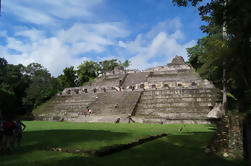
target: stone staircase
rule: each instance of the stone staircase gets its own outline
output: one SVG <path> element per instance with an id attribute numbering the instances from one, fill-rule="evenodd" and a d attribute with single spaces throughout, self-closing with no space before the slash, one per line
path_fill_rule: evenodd
<path id="1" fill-rule="evenodd" d="M 90 105 L 94 102 L 96 101 L 97 94 L 93 93 L 87 93 L 85 94 L 66 95 L 58 96 L 54 96 L 49 102 L 45 103 L 43 111 L 43 113 L 38 114 L 34 113 L 36 119 L 47 120 L 60 120 L 70 118 L 77 118 L 80 112 L 87 109 L 85 108 Z"/>
<path id="2" fill-rule="evenodd" d="M 60 121 L 60 120 L 88 122 L 115 122 L 119 117 L 121 120 L 121 122 L 128 122 L 128 114 L 132 114 L 139 100 L 141 93 L 140 91 L 126 91 L 124 92 L 117 92 L 95 93 L 89 93 L 74 95 L 56 96 L 49 101 L 44 107 L 43 113 L 35 114 L 36 119 L 43 120 L 53 120 Z M 92 115 L 83 115 L 82 111 L 87 109 L 87 105 L 92 111 Z"/>
<path id="3" fill-rule="evenodd" d="M 133 111 L 137 103 L 141 93 L 140 91 L 126 91 L 122 92 L 113 92 L 101 93 L 97 94 L 97 99 L 90 107 L 92 110 L 94 115 L 125 115 L 132 114 Z"/>
<path id="4" fill-rule="evenodd" d="M 138 104 L 136 109 L 136 113 L 135 118 L 137 119 L 141 119 L 141 122 L 146 123 L 203 123 L 207 123 L 206 116 L 210 110 L 215 104 L 217 101 L 217 93 L 215 89 L 205 88 L 207 89 L 189 88 L 173 88 L 175 89 L 155 90 L 144 91 Z"/>

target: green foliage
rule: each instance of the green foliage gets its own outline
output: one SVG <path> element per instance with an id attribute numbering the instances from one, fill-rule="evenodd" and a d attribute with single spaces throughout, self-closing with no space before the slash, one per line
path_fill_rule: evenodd
<path id="1" fill-rule="evenodd" d="M 0 85 L 0 117 L 3 116 L 9 117 L 16 111 L 17 99 L 13 91 L 10 90 L 8 85 L 4 83 L 3 83 L 1 84 Z"/>
<path id="2" fill-rule="evenodd" d="M 85 61 L 76 68 L 78 68 L 77 72 L 78 80 L 78 85 L 81 86 L 90 81 L 96 78 L 98 75 L 99 74 L 114 70 L 115 67 L 127 68 L 130 64 L 130 63 L 129 59 L 122 63 L 116 59 L 111 59 L 113 60 L 105 60 L 98 63 L 93 61 Z"/>
<path id="3" fill-rule="evenodd" d="M 84 61 L 84 62 L 80 64 L 77 68 L 78 68 L 77 72 L 78 78 L 78 83 L 80 86 L 84 84 L 84 83 L 89 81 L 97 77 L 100 70 L 100 68 L 99 64 L 93 61 Z"/>
<path id="4" fill-rule="evenodd" d="M 77 85 L 77 77 L 76 73 L 78 72 L 75 71 L 73 66 L 69 67 L 67 67 L 63 70 L 63 74 L 59 76 L 58 76 L 57 80 L 58 79 L 60 85 L 60 89 L 63 90 L 65 88 L 72 87 L 76 87 Z"/>
<path id="5" fill-rule="evenodd" d="M 36 63 L 31 63 L 33 64 L 28 65 L 26 69 L 26 74 L 30 76 L 31 82 L 29 86 L 26 90 L 26 92 L 27 96 L 23 99 L 24 105 L 28 106 L 28 108 L 32 109 L 36 107 L 47 100 L 57 92 L 57 87 L 54 87 L 54 81 L 49 72 L 41 65 Z"/>
<path id="6" fill-rule="evenodd" d="M 227 91 L 237 98 L 237 103 L 234 99 L 233 101 L 237 104 L 241 111 L 247 111 L 251 106 L 251 101 L 246 98 L 250 98 L 251 80 L 251 39 L 251 1 L 243 0 L 215 0 L 209 1 L 204 5 L 200 5 L 197 0 L 173 0 L 173 2 L 179 6 L 186 6 L 191 3 L 194 6 L 199 5 L 198 9 L 200 13 L 202 20 L 207 22 L 209 24 L 201 26 L 202 31 L 208 34 L 205 38 L 199 39 L 197 45 L 194 47 L 187 49 L 190 58 L 189 61 L 192 66 L 205 78 L 209 79 L 215 83 L 217 87 L 221 88 L 222 73 L 223 67 L 223 61 L 225 64 L 227 83 Z M 222 38 L 222 26 L 225 25 L 226 31 L 226 35 L 224 41 Z"/>
<path id="7" fill-rule="evenodd" d="M 194 6 L 195 6 L 200 2 L 204 0 L 172 0 L 173 3 L 178 5 L 179 6 L 186 6 L 190 3 Z"/>
<path id="8" fill-rule="evenodd" d="M 100 62 L 99 63 L 101 67 L 101 72 L 104 73 L 110 71 L 112 71 L 115 67 L 120 66 L 120 61 L 119 63 L 117 59 L 113 59 L 111 60 L 107 60 Z"/>
<path id="9" fill-rule="evenodd" d="M 19 114 L 23 112 L 22 99 L 25 95 L 25 87 L 26 89 L 29 83 L 29 79 L 23 75 L 24 66 L 20 65 L 14 65 L 8 64 L 6 60 L 4 58 L 0 58 L 0 107 L 1 111 L 4 116 L 10 116 L 13 114 Z"/>
<path id="10" fill-rule="evenodd" d="M 125 68 L 129 67 L 131 62 L 128 60 L 126 60 L 122 63 L 120 63 L 121 66 Z"/>

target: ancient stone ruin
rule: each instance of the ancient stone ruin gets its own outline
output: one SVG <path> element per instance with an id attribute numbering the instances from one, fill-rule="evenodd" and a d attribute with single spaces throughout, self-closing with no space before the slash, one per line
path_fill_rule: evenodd
<path id="1" fill-rule="evenodd" d="M 163 124 L 172 123 L 209 123 L 207 115 L 218 101 L 219 97 L 217 90 L 208 80 L 202 80 L 192 67 L 186 64 L 181 56 L 176 56 L 171 62 L 165 66 L 154 67 L 143 71 L 135 70 L 124 70 L 120 68 L 116 68 L 112 71 L 101 75 L 92 82 L 85 86 L 73 88 L 67 88 L 55 96 L 48 102 L 44 106 L 43 113 L 35 115 L 37 119 L 48 120 L 85 121 L 83 122 L 114 122 L 120 118 L 118 122 L 128 122 L 130 116 L 135 122 L 144 123 L 159 123 Z M 92 115 L 82 115 L 82 111 L 88 108 L 92 110 Z"/>

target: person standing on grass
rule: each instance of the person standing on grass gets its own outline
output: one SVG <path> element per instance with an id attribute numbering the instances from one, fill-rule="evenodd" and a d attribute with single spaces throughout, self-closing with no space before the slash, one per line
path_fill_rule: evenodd
<path id="1" fill-rule="evenodd" d="M 14 123 L 15 125 L 15 127 L 13 131 L 14 139 L 13 143 L 17 145 L 15 146 L 18 148 L 20 148 L 20 146 L 23 134 L 23 131 L 26 127 L 25 123 L 24 125 L 20 120 L 18 120 Z"/>
<path id="2" fill-rule="evenodd" d="M 130 114 L 129 113 L 127 119 L 128 117 L 128 123 L 133 122 L 134 123 L 136 122 L 132 119 L 132 115 Z"/>
<path id="3" fill-rule="evenodd" d="M 0 117 L 0 146 L 1 148 L 1 144 L 3 136 L 3 130 L 4 132 L 3 125 L 3 121 Z"/>
<path id="4" fill-rule="evenodd" d="M 5 151 L 4 152 L 8 150 L 11 151 L 12 149 L 11 150 L 11 146 L 13 139 L 13 135 L 14 125 L 13 121 L 9 120 L 5 121 L 3 123 L 3 136 L 1 144 L 1 150 Z"/>

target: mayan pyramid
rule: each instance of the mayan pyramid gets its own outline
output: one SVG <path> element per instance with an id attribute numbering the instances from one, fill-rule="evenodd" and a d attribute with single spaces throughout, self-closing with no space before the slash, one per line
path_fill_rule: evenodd
<path id="1" fill-rule="evenodd" d="M 65 89 L 43 105 L 43 110 L 39 113 L 35 113 L 35 118 L 42 120 L 59 120 L 72 121 L 95 122 L 115 122 L 119 117 L 121 123 L 128 122 L 128 115 L 132 115 L 133 120 L 140 123 L 159 123 L 163 124 L 170 123 L 209 123 L 207 115 L 219 99 L 219 95 L 218 91 L 213 84 L 206 80 L 201 79 L 194 69 L 184 62 L 183 57 L 177 56 L 171 62 L 165 66 L 154 67 L 143 71 L 137 70 L 124 70 L 121 68 L 116 68 L 112 71 L 101 75 L 92 82 L 85 86 Z M 85 116 L 81 112 L 88 107 L 94 112 L 90 115 Z"/>

